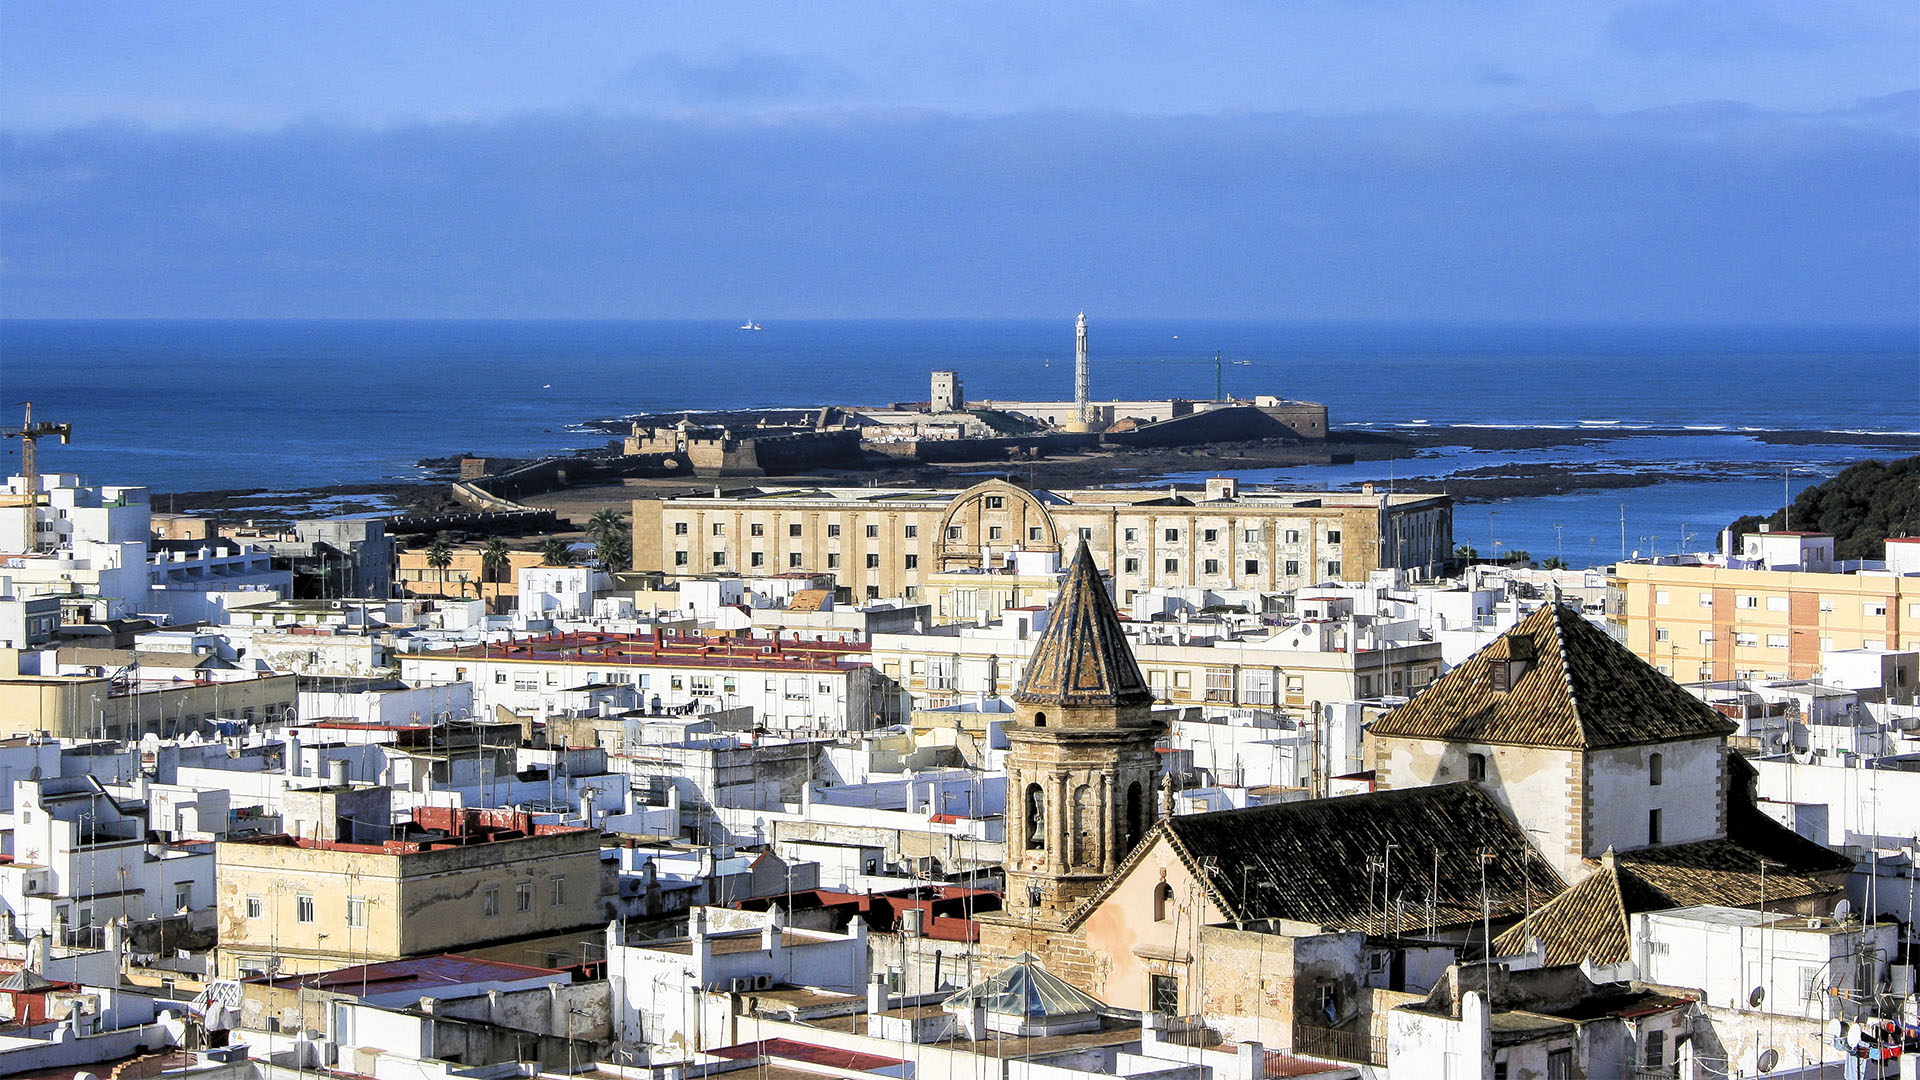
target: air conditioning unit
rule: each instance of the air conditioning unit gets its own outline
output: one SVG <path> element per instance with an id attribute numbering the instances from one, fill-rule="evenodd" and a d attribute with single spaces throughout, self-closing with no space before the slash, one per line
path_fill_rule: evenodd
<path id="1" fill-rule="evenodd" d="M 729 980 L 729 990 L 734 993 L 747 992 L 755 989 L 755 979 L 751 977 L 734 977 Z"/>
<path id="2" fill-rule="evenodd" d="M 753 989 L 758 990 L 768 990 L 772 988 L 774 979 L 772 975 L 765 974 L 757 975 L 752 978 Z"/>

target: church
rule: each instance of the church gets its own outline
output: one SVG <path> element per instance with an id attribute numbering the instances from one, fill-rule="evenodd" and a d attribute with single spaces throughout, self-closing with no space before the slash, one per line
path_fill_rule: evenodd
<path id="1" fill-rule="evenodd" d="M 1825 913 L 1843 896 L 1849 859 L 1796 836 L 1755 808 L 1752 769 L 1726 744 L 1733 725 L 1569 609 L 1550 603 L 1374 724 L 1367 738 L 1376 791 L 1177 817 L 1159 787 L 1153 700 L 1090 551 L 1082 548 L 1070 568 L 1016 697 L 1009 735 L 1005 910 L 981 917 L 981 952 L 1009 958 L 1029 952 L 1065 981 L 1113 1006 L 1183 1015 L 1215 1011 L 1201 940 L 1224 926 L 1301 940 L 1332 934 L 1394 948 L 1409 942 L 1477 955 L 1491 936 L 1496 955 L 1544 948 L 1554 963 L 1615 962 L 1634 912 L 1715 902 Z M 1331 990 L 1316 996 L 1262 981 L 1242 1008 L 1296 1013 L 1326 1009 Z"/>

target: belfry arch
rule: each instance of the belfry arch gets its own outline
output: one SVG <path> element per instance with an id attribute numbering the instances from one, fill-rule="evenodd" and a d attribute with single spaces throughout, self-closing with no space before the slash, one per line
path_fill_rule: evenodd
<path id="1" fill-rule="evenodd" d="M 997 479 L 981 482 L 957 494 L 948 505 L 939 522 L 935 551 L 939 569 L 988 568 L 985 553 L 992 551 L 996 565 L 1004 553 L 1016 550 L 1060 550 L 1063 560 L 1069 553 L 1062 550 L 1057 527 L 1044 501 L 1033 492 L 1004 480 Z"/>

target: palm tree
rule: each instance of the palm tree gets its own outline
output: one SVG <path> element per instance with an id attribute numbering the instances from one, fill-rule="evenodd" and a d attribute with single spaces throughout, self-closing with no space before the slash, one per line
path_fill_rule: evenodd
<path id="1" fill-rule="evenodd" d="M 609 507 L 604 507 L 590 516 L 584 527 L 585 535 L 597 545 L 607 537 L 618 534 L 624 530 L 624 521 L 619 512 Z"/>
<path id="2" fill-rule="evenodd" d="M 616 572 L 616 568 L 625 568 L 631 557 L 630 543 L 624 533 L 617 531 L 603 536 L 596 541 L 594 550 L 596 559 L 604 570 L 610 574 Z"/>
<path id="3" fill-rule="evenodd" d="M 501 538 L 496 537 L 489 540 L 482 550 L 481 557 L 481 566 L 483 581 L 490 577 L 495 585 L 494 606 L 498 606 L 501 579 L 508 570 L 511 560 L 508 547 Z"/>
<path id="4" fill-rule="evenodd" d="M 440 593 L 444 595 L 446 580 L 446 573 L 453 560 L 451 547 L 443 537 L 437 537 L 426 547 L 426 562 L 429 567 L 439 571 L 441 588 Z"/>
<path id="5" fill-rule="evenodd" d="M 546 566 L 559 567 L 571 566 L 575 560 L 571 545 L 558 537 L 549 537 L 542 545 L 542 564 Z"/>

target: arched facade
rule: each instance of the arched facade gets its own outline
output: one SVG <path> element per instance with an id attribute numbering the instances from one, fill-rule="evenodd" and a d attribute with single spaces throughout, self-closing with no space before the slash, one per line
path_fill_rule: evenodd
<path id="1" fill-rule="evenodd" d="M 1061 550 L 1058 529 L 1044 502 L 1029 491 L 1001 479 L 979 483 L 956 495 L 940 518 L 935 546 L 937 566 L 942 570 L 986 567 L 986 553 L 992 552 L 994 565 L 1001 565 L 1003 555 L 1014 550 Z"/>

